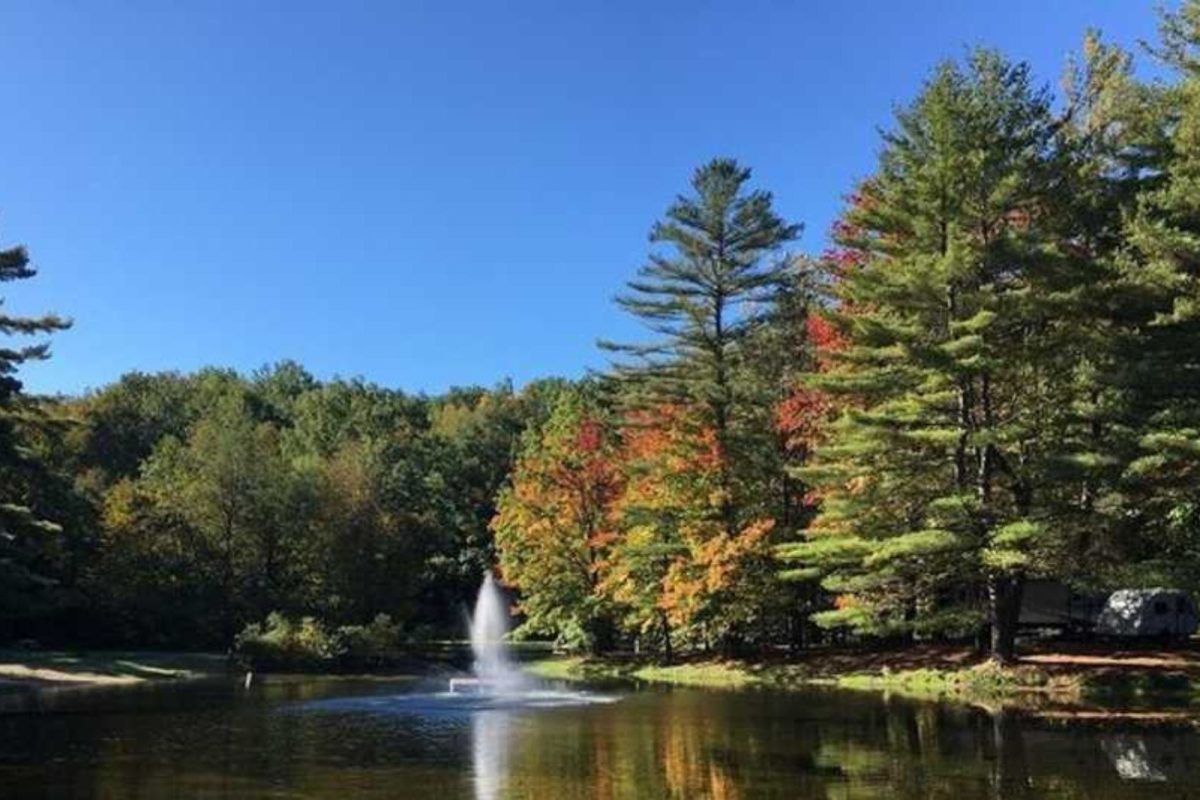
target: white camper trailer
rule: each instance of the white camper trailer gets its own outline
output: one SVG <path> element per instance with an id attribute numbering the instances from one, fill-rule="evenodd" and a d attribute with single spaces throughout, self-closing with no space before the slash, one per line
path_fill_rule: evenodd
<path id="1" fill-rule="evenodd" d="M 1197 610 L 1191 598 L 1183 591 L 1164 588 L 1124 589 L 1113 592 L 1108 598 L 1097 619 L 1096 632 L 1101 635 L 1128 638 L 1146 638 L 1155 637 L 1175 639 L 1187 638 L 1197 630 Z"/>

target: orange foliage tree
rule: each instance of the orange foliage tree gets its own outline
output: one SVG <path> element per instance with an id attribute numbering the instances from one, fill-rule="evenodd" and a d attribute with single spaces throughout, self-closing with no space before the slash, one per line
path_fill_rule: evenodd
<path id="1" fill-rule="evenodd" d="M 612 505 L 623 484 L 616 462 L 617 446 L 612 427 L 599 403 L 584 389 L 563 390 L 545 424 L 527 432 L 513 474 L 511 485 L 500 494 L 497 514 L 492 522 L 502 580 L 520 591 L 520 611 L 526 615 L 525 630 L 554 635 L 569 645 L 603 650 L 612 639 L 612 615 L 609 600 L 599 591 L 600 569 L 612 537 Z"/>
<path id="2" fill-rule="evenodd" d="M 603 588 L 623 612 L 626 626 L 670 655 L 674 636 L 689 645 L 706 647 L 722 642 L 753 617 L 763 600 L 761 590 L 770 581 L 768 537 L 775 523 L 770 516 L 753 520 L 730 531 L 724 513 L 726 506 L 723 470 L 725 456 L 711 427 L 703 424 L 701 416 L 684 407 L 665 405 L 631 414 L 623 430 L 622 460 L 627 480 L 613 510 L 620 530 L 606 561 Z"/>

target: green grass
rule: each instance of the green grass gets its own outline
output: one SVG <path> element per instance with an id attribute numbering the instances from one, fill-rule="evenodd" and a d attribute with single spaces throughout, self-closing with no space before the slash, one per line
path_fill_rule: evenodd
<path id="1" fill-rule="evenodd" d="M 892 672 L 870 673 L 854 673 L 836 677 L 833 682 L 841 688 L 887 692 L 913 698 L 935 700 L 946 699 L 967 702 L 980 702 L 1004 700 L 1031 694 L 1075 694 L 1073 687 L 1067 682 L 1054 683 L 1046 673 L 1033 669 L 1008 669 L 985 663 L 980 665 L 955 669 L 920 669 Z"/>
<path id="2" fill-rule="evenodd" d="M 992 706 L 1000 703 L 1037 705 L 1046 701 L 1067 702 L 1117 700 L 1136 695 L 1139 699 L 1169 700 L 1168 693 L 1174 696 L 1193 694 L 1200 696 L 1200 684 L 1186 675 L 1126 673 L 1114 677 L 1079 673 L 1052 674 L 1032 665 L 1008 668 L 986 663 L 954 668 L 923 668 L 902 670 L 845 668 L 841 673 L 822 669 L 820 660 L 804 663 L 773 662 L 703 661 L 666 665 L 576 657 L 560 657 L 531 662 L 526 669 L 539 676 L 552 679 L 596 681 L 618 679 L 687 686 L 735 688 L 756 687 L 795 689 L 811 686 L 831 686 L 852 690 L 882 692 L 917 699 L 971 703 Z"/>
<path id="3" fill-rule="evenodd" d="M 631 680 L 687 686 L 734 688 L 761 685 L 778 685 L 796 682 L 795 677 L 801 670 L 793 665 L 778 665 L 764 666 L 735 661 L 699 661 L 669 665 L 624 661 L 611 661 L 578 657 L 559 657 L 531 662 L 525 666 L 526 670 L 542 678 L 570 680 Z"/>

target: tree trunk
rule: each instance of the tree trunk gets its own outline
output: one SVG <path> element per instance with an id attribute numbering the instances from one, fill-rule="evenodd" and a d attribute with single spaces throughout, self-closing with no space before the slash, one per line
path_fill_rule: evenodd
<path id="1" fill-rule="evenodd" d="M 229 648 L 233 647 L 235 635 L 233 613 L 234 571 L 234 524 L 232 511 L 225 514 L 223 533 L 221 617 L 222 635 L 224 645 Z"/>
<path id="2" fill-rule="evenodd" d="M 1014 577 L 997 575 L 989 578 L 988 582 L 990 634 L 990 659 L 1003 665 L 1015 661 L 1015 642 L 1024 580 L 1019 576 Z"/>
<path id="3" fill-rule="evenodd" d="M 803 651 L 806 645 L 805 628 L 805 615 L 804 611 L 792 608 L 788 613 L 789 643 L 789 652 L 794 656 Z"/>
<path id="4" fill-rule="evenodd" d="M 586 623 L 590 636 L 590 647 L 592 655 L 603 655 L 613 650 L 616 636 L 616 626 L 614 621 L 606 615 L 600 615 Z"/>
<path id="5" fill-rule="evenodd" d="M 673 662 L 673 653 L 672 649 L 670 625 L 665 614 L 660 612 L 660 621 L 662 629 L 663 648 L 665 664 Z"/>

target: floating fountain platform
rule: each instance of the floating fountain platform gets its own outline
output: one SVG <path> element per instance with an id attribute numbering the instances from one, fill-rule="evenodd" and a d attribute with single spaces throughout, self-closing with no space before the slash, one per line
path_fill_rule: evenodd
<path id="1" fill-rule="evenodd" d="M 498 685 L 498 681 L 481 678 L 451 678 L 449 681 L 449 692 L 456 694 L 478 694 L 493 693 L 497 691 Z"/>

